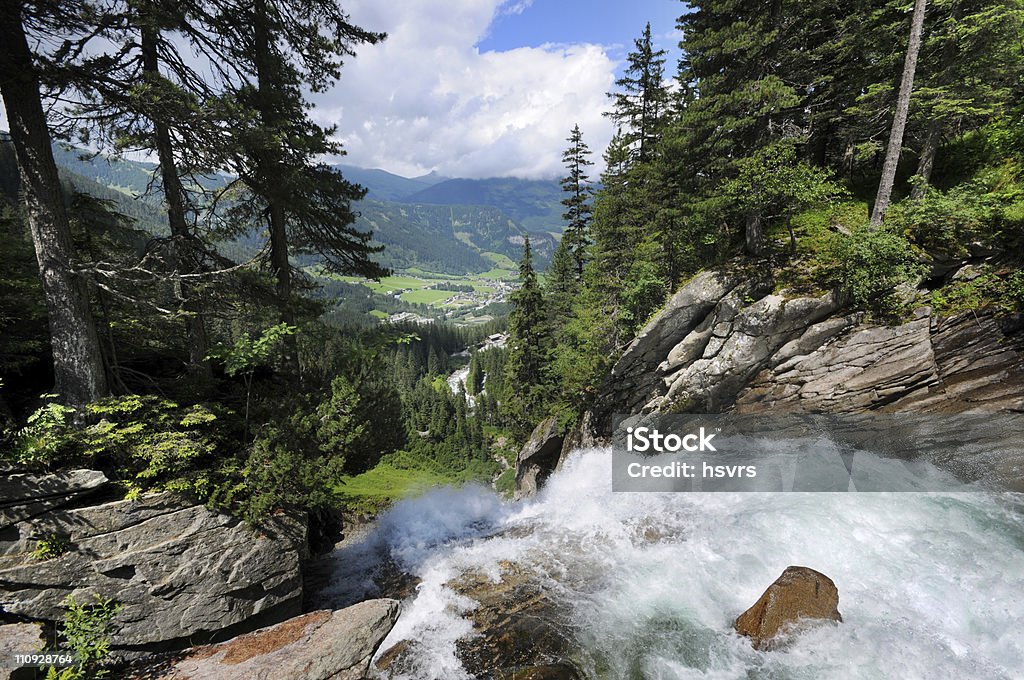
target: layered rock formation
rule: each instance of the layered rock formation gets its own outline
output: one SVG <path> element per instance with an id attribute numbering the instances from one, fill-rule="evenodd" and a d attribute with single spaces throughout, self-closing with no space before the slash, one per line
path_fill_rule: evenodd
<path id="1" fill-rule="evenodd" d="M 520 495 L 529 495 L 579 442 L 609 439 L 615 414 L 718 413 L 842 413 L 865 412 L 968 413 L 1024 412 L 1024 320 L 1018 316 L 999 318 L 982 311 L 941 318 L 928 307 L 918 308 L 910 319 L 895 325 L 868 324 L 862 315 L 845 312 L 831 294 L 811 298 L 773 291 L 772 283 L 754 273 L 715 270 L 701 273 L 684 285 L 638 335 L 615 364 L 593 412 L 584 415 L 583 431 L 569 434 L 557 459 L 547 454 L 556 444 L 539 427 L 519 465 Z"/>
<path id="2" fill-rule="evenodd" d="M 636 338 L 616 364 L 599 405 L 597 431 L 607 436 L 612 413 L 667 412 L 785 411 L 813 413 L 853 412 L 866 409 L 915 412 L 1018 411 L 1024 409 L 1024 335 L 1020 318 L 997 319 L 988 314 L 971 312 L 948 318 L 937 318 L 928 307 L 919 308 L 910 320 L 892 327 L 865 323 L 860 315 L 843 314 L 830 294 L 814 298 L 767 293 L 762 285 L 720 272 L 704 272 L 686 284 Z"/>
<path id="3" fill-rule="evenodd" d="M 302 598 L 300 563 L 306 551 L 306 523 L 282 516 L 274 517 L 265 529 L 258 532 L 240 520 L 187 502 L 170 493 L 79 507 L 61 505 L 80 499 L 83 489 L 97 489 L 105 482 L 86 470 L 59 476 L 13 475 L 4 480 L 6 506 L 0 519 L 0 616 L 56 623 L 66 613 L 62 603 L 69 596 L 86 603 L 96 594 L 121 603 L 112 643 L 115 648 L 135 650 L 183 647 L 197 640 L 251 629 L 299 614 Z M 55 546 L 49 559 L 42 559 L 37 549 L 48 542 Z"/>

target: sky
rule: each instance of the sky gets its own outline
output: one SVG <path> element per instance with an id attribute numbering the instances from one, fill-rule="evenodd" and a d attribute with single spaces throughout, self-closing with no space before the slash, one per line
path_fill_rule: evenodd
<path id="1" fill-rule="evenodd" d="M 328 161 L 387 170 L 410 178 L 433 171 L 447 176 L 475 178 L 512 176 L 532 179 L 560 177 L 564 172 L 561 159 L 570 129 L 578 123 L 600 172 L 602 153 L 613 133 L 612 121 L 602 115 L 610 103 L 605 93 L 613 89 L 634 41 L 650 21 L 656 45 L 667 50 L 666 76 L 674 74 L 679 40 L 674 21 L 686 8 L 677 0 L 341 0 L 354 23 L 370 30 L 388 32 L 388 39 L 376 46 L 360 45 L 356 58 L 347 61 L 340 82 L 327 92 L 314 96 L 313 119 L 326 126 L 333 126 L 348 155 Z M 5 113 L 0 105 L 0 129 L 8 129 Z"/>
<path id="2" fill-rule="evenodd" d="M 342 162 L 413 176 L 433 171 L 449 176 L 476 178 L 502 176 L 551 179 L 564 173 L 561 160 L 569 131 L 578 122 L 597 163 L 613 132 L 612 122 L 602 115 L 610 103 L 606 95 L 622 70 L 627 54 L 649 20 L 657 46 L 670 50 L 666 67 L 667 76 L 673 74 L 678 53 L 675 20 L 686 8 L 679 0 L 458 0 L 350 0 L 345 5 L 354 22 L 368 29 L 385 31 L 390 35 L 383 44 L 359 47 L 357 58 L 347 63 L 339 85 L 316 100 L 315 118 L 322 124 L 335 124 L 348 155 Z"/>

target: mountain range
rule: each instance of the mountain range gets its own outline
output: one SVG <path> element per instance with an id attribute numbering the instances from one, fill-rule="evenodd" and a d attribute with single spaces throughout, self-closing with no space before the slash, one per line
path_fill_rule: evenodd
<path id="1" fill-rule="evenodd" d="M 359 215 L 356 227 L 373 232 L 375 242 L 386 246 L 379 258 L 380 262 L 398 272 L 413 268 L 447 274 L 473 274 L 489 270 L 494 264 L 483 254 L 497 253 L 518 261 L 525 237 L 529 234 L 540 267 L 546 266 L 562 230 L 559 182 L 508 178 L 474 179 L 447 178 L 435 173 L 409 179 L 383 170 L 341 165 L 335 166 L 346 178 L 367 188 L 367 197 L 356 205 Z M 159 195 L 150 191 L 156 164 L 109 157 L 58 143 L 54 147 L 55 160 L 65 175 L 78 189 L 115 202 L 119 211 L 134 218 L 141 228 L 158 233 L 166 231 Z M 221 246 L 228 256 L 242 257 L 252 253 L 262 239 L 257 233 Z M 212 187 L 226 183 L 227 177 L 215 176 L 201 179 L 202 184 Z"/>

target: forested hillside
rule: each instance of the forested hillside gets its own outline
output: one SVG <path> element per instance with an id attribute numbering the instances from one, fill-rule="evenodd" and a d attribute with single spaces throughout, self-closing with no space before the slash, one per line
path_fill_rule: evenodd
<path id="1" fill-rule="evenodd" d="M 521 426 L 525 432 L 544 413 L 561 412 L 568 419 L 597 397 L 610 365 L 671 292 L 701 270 L 727 262 L 761 276 L 787 295 L 834 290 L 850 311 L 862 311 L 881 322 L 901 319 L 917 305 L 932 305 L 941 315 L 980 308 L 1017 319 L 1024 306 L 1024 274 L 1020 271 L 1024 242 L 1024 53 L 1024 7 L 1019 0 L 914 3 L 867 0 L 849 3 L 725 3 L 697 0 L 680 18 L 682 60 L 670 65 L 651 37 L 669 27 L 648 27 L 636 41 L 609 105 L 619 131 L 604 154 L 606 168 L 581 223 L 586 245 L 574 258 L 560 248 L 545 286 L 525 280 L 513 315 L 511 364 L 518 367 Z M 969 257 L 980 257 L 977 277 L 952 279 L 954 271 Z M 579 149 L 570 137 L 569 159 Z"/>

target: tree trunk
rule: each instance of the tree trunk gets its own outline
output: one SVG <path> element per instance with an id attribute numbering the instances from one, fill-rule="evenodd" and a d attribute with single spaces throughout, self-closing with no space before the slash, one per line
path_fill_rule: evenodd
<path id="1" fill-rule="evenodd" d="M 280 312 L 280 318 L 283 323 L 294 325 L 295 319 L 291 304 L 292 287 L 286 222 L 285 201 L 275 178 L 281 162 L 279 153 L 273 147 L 265 146 L 260 152 L 259 164 L 264 197 L 268 204 L 268 214 L 270 242 L 270 260 Z M 273 102 L 279 100 L 274 75 L 278 68 L 275 64 L 276 57 L 272 53 L 265 0 L 257 0 L 255 4 L 254 43 L 254 63 L 257 71 L 258 105 L 263 126 L 276 131 L 280 123 Z M 297 376 L 300 372 L 298 358 L 297 341 L 293 334 L 284 337 L 286 361 Z"/>
<path id="2" fill-rule="evenodd" d="M 746 221 L 745 238 L 745 249 L 748 255 L 755 256 L 759 256 L 763 255 L 765 249 L 764 242 L 764 224 L 761 214 L 752 212 L 747 215 Z"/>
<path id="3" fill-rule="evenodd" d="M 879 226 L 882 222 L 890 202 L 903 141 L 915 75 L 918 56 L 920 50 L 926 6 L 926 0 L 915 0 L 910 36 L 897 105 L 876 200 L 871 220 L 872 225 Z"/>
<path id="4" fill-rule="evenodd" d="M 64 196 L 52 152 L 50 136 L 39 93 L 39 85 L 21 18 L 22 4 L 16 0 L 0 0 L 0 89 L 7 113 L 21 180 L 21 186 L 38 263 L 48 313 L 55 374 L 55 390 L 67 404 L 79 407 L 107 394 L 107 382 L 94 319 L 91 313 L 87 281 L 72 271 L 73 246 Z"/>
<path id="5" fill-rule="evenodd" d="M 172 241 L 170 256 L 172 269 L 182 273 L 194 273 L 195 267 L 191 266 L 192 259 L 189 244 L 192 238 L 186 217 L 186 194 L 179 176 L 174 155 L 174 149 L 168 126 L 157 116 L 153 116 L 154 146 L 157 152 Z M 180 280 L 175 283 L 175 293 L 185 312 L 185 328 L 189 354 L 189 371 L 197 376 L 208 377 L 211 371 L 206 359 L 208 352 L 208 343 L 201 313 L 192 294 L 191 285 Z M 156 28 L 145 20 L 141 33 L 141 50 L 143 58 L 143 70 L 151 82 L 157 83 L 160 79 L 157 45 L 159 36 Z"/>
<path id="6" fill-rule="evenodd" d="M 941 131 L 939 123 L 931 123 L 920 157 L 916 175 L 924 180 L 913 187 L 911 196 L 915 201 L 924 197 L 933 170 L 937 152 L 941 142 Z"/>

